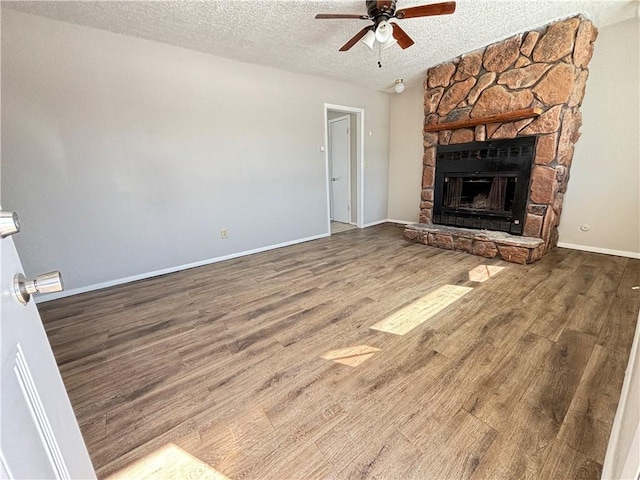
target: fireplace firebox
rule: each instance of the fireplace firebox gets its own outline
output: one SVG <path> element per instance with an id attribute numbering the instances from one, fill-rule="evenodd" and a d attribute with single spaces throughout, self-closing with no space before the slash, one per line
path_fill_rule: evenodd
<path id="1" fill-rule="evenodd" d="M 526 212 L 526 207 L 532 164 L 535 152 L 536 137 L 520 137 L 515 139 L 437 146 L 434 193 L 433 224 L 500 231 L 518 235 L 522 235 Z"/>

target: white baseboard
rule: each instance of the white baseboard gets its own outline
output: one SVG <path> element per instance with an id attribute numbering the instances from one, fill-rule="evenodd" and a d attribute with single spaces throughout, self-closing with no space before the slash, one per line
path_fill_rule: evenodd
<path id="1" fill-rule="evenodd" d="M 586 251 L 594 253 L 599 253 L 617 256 L 632 258 L 636 259 L 640 259 L 640 252 L 633 252 L 616 250 L 597 247 L 574 244 L 562 242 L 557 243 L 558 247 L 571 249 L 575 250 Z"/>
<path id="2" fill-rule="evenodd" d="M 382 220 L 376 221 L 369 223 L 363 225 L 362 228 L 365 228 L 382 224 L 387 223 L 389 223 L 404 224 L 404 225 L 416 223 L 418 222 L 393 219 L 384 219 Z"/>
<path id="3" fill-rule="evenodd" d="M 41 303 L 57 299 L 110 287 L 136 281 L 198 267 L 240 257 L 306 242 L 330 236 L 328 233 L 313 236 L 250 250 L 213 258 L 145 273 L 95 284 L 87 286 L 55 293 L 42 295 L 35 298 L 36 303 Z"/>
<path id="4" fill-rule="evenodd" d="M 376 221 L 365 224 L 363 224 L 361 228 L 365 228 L 374 226 L 382 224 L 388 222 L 387 218 L 382 220 Z"/>
<path id="5" fill-rule="evenodd" d="M 401 224 L 405 225 L 419 223 L 416 221 L 409 221 L 393 219 L 388 219 L 385 221 L 392 223 Z"/>

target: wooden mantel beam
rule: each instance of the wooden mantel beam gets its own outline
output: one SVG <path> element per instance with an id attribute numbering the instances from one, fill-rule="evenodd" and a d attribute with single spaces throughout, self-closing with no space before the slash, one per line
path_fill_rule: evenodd
<path id="1" fill-rule="evenodd" d="M 486 124 L 510 122 L 539 116 L 542 112 L 542 108 L 528 108 L 520 110 L 481 117 L 467 119 L 448 123 L 427 125 L 424 129 L 425 132 L 434 132 L 446 130 L 452 130 Z"/>

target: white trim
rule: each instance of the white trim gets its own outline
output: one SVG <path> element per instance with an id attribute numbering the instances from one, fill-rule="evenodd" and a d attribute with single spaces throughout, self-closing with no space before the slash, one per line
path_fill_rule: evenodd
<path id="1" fill-rule="evenodd" d="M 413 221 L 409 221 L 393 219 L 388 219 L 385 221 L 392 223 L 403 224 L 405 225 L 418 223 L 419 222 Z"/>
<path id="2" fill-rule="evenodd" d="M 621 473 L 621 478 L 627 478 L 640 479 L 640 464 L 638 452 L 640 452 L 640 424 L 637 425 L 633 439 Z"/>
<path id="3" fill-rule="evenodd" d="M 45 451 L 57 480 L 66 480 L 71 478 L 70 476 L 58 443 L 45 410 L 22 348 L 20 343 L 17 343 L 13 369 L 36 428 Z"/>
<path id="4" fill-rule="evenodd" d="M 4 455 L 0 449 L 0 478 L 6 478 L 10 480 L 14 480 L 15 478 L 10 469 L 4 457 Z"/>
<path id="5" fill-rule="evenodd" d="M 640 259 L 640 252 L 635 252 L 616 250 L 598 247 L 567 243 L 563 242 L 559 242 L 557 245 L 558 247 L 571 249 L 575 250 L 584 251 L 595 253 L 599 253 L 617 256 L 632 258 L 636 259 Z"/>
<path id="6" fill-rule="evenodd" d="M 272 245 L 204 260 L 145 273 L 122 278 L 56 293 L 41 295 L 35 298 L 37 303 L 42 303 L 48 301 L 88 292 L 145 279 L 207 265 L 244 256 L 302 243 L 330 236 L 330 232 L 317 235 L 273 245 Z"/>
<path id="7" fill-rule="evenodd" d="M 372 222 L 362 225 L 361 229 L 362 228 L 365 228 L 374 226 L 379 225 L 385 223 L 386 223 L 390 220 L 384 219 L 382 220 Z"/>
<path id="8" fill-rule="evenodd" d="M 352 158 L 351 151 L 352 147 L 351 142 L 351 118 L 349 114 L 339 116 L 328 120 L 328 124 L 334 123 L 340 121 L 347 120 L 347 142 L 348 146 L 347 153 L 347 161 L 348 165 L 347 172 L 347 178 L 348 194 L 347 198 L 348 202 L 348 223 L 350 223 L 352 210 L 351 199 L 352 194 L 351 181 Z M 329 132 L 329 145 L 326 147 L 331 161 L 332 153 L 330 146 L 332 143 L 330 131 Z M 330 187 L 330 200 L 333 200 L 332 193 L 333 193 L 331 183 L 329 183 Z M 330 177 L 333 177 L 333 172 L 331 172 Z M 330 167 L 332 166 L 332 162 L 330 162 Z M 331 211 L 330 214 L 330 221 L 331 217 Z"/>
<path id="9" fill-rule="evenodd" d="M 328 111 L 327 104 L 325 104 L 324 109 L 324 123 L 325 167 L 326 198 L 327 214 L 327 231 L 331 233 L 331 205 L 330 200 L 331 196 L 329 180 L 330 171 L 329 164 L 329 140 L 328 117 Z"/>
<path id="10" fill-rule="evenodd" d="M 635 331 L 633 342 L 630 353 L 629 360 L 626 370 L 619 402 L 614 419 L 606 453 L 603 464 L 602 479 L 614 479 L 614 463 L 622 462 L 625 473 L 629 473 L 635 469 L 636 471 L 633 477 L 629 476 L 621 477 L 637 479 L 640 472 L 640 461 L 638 457 L 637 443 L 640 441 L 640 425 L 636 425 L 635 435 L 627 452 L 621 451 L 620 436 L 624 414 L 629 408 L 637 408 L 637 405 L 628 405 L 629 394 L 632 387 L 631 384 L 638 375 L 637 371 L 640 367 L 638 357 L 639 353 L 638 351 L 640 339 L 640 314 L 639 316 Z M 620 456 L 627 454 L 626 458 L 619 458 Z"/>
<path id="11" fill-rule="evenodd" d="M 356 114 L 356 123 L 359 134 L 359 141 L 357 145 L 357 181 L 356 194 L 357 198 L 356 219 L 356 225 L 363 229 L 364 215 L 364 194 L 365 188 L 364 175 L 365 153 L 364 143 L 365 137 L 365 109 L 361 108 L 325 103 L 324 106 L 325 154 L 327 190 L 327 203 L 328 231 L 330 231 L 329 190 L 329 180 L 328 173 L 329 169 L 328 146 L 328 110 L 332 110 L 336 111 Z"/>
<path id="12" fill-rule="evenodd" d="M 406 225 L 418 223 L 418 222 L 413 221 L 409 221 L 392 219 L 387 218 L 382 220 L 371 222 L 364 225 L 361 227 L 364 228 L 379 225 L 385 223 L 392 223 Z"/>

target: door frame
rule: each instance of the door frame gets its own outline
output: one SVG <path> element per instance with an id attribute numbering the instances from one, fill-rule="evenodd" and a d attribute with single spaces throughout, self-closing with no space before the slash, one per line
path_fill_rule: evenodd
<path id="1" fill-rule="evenodd" d="M 347 140 L 348 144 L 347 153 L 347 184 L 348 194 L 347 198 L 348 216 L 348 223 L 353 224 L 352 219 L 352 207 L 351 203 L 352 193 L 351 184 L 352 178 L 351 171 L 352 167 L 351 142 L 351 127 L 350 123 L 351 119 L 350 115 L 346 114 L 333 118 L 327 120 L 327 128 L 329 132 L 328 137 L 327 150 L 327 154 L 329 158 L 329 176 L 330 208 L 329 217 L 331 221 L 331 203 L 335 207 L 335 203 L 333 197 L 333 186 L 330 178 L 334 175 L 332 171 L 333 161 L 333 153 L 331 147 L 332 143 L 331 136 L 330 124 L 347 119 L 348 128 L 347 133 Z"/>
<path id="2" fill-rule="evenodd" d="M 356 180 L 356 226 L 363 229 L 364 213 L 364 191 L 365 187 L 364 176 L 364 141 L 365 137 L 364 132 L 365 110 L 364 108 L 325 103 L 324 106 L 324 144 L 326 145 L 325 152 L 325 172 L 326 194 L 327 216 L 327 231 L 330 236 L 331 228 L 329 171 L 328 132 L 328 111 L 331 110 L 341 112 L 347 114 L 356 114 L 356 120 Z"/>

